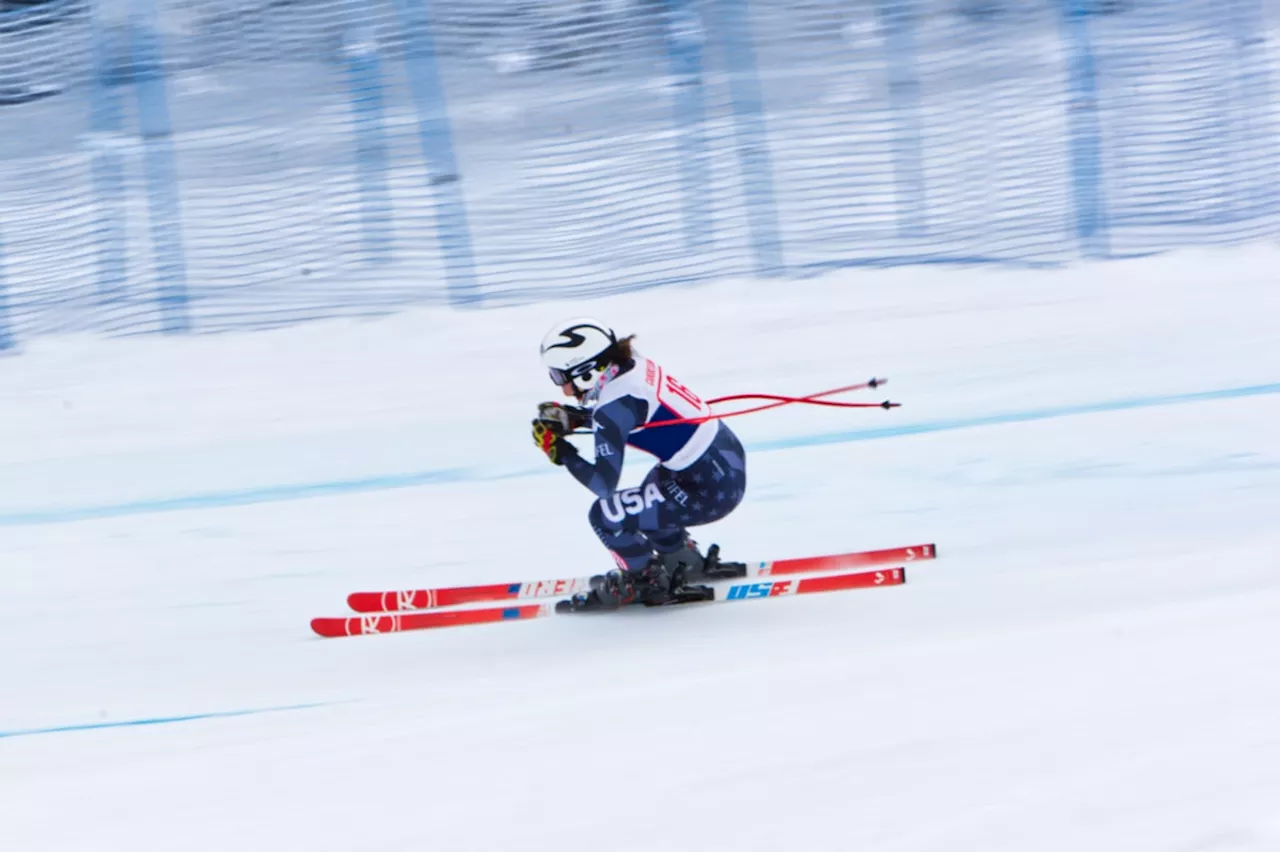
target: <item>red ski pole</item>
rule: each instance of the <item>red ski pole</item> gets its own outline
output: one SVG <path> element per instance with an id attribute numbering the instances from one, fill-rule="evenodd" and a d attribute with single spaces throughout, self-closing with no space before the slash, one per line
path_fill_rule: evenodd
<path id="1" fill-rule="evenodd" d="M 739 416 L 794 404 L 801 404 L 841 408 L 874 408 L 889 409 L 898 407 L 902 404 L 886 400 L 878 403 L 858 403 L 831 401 L 825 397 L 861 390 L 876 388 L 886 383 L 887 379 L 873 378 L 867 382 L 831 389 L 800 397 L 771 394 L 736 394 L 709 400 L 708 405 L 749 400 L 768 400 L 765 404 L 735 411 L 708 415 L 696 418 L 683 418 L 649 423 L 635 430 L 674 425 L 698 425 L 713 420 Z M 573 434 L 590 434 L 586 431 L 578 431 Z"/>
<path id="2" fill-rule="evenodd" d="M 737 394 L 709 400 L 708 405 L 752 399 L 771 400 L 766 404 L 729 412 L 708 415 L 696 418 L 683 418 L 664 421 L 651 422 L 638 428 L 643 429 L 675 425 L 699 425 L 708 421 L 749 414 L 793 404 L 803 404 L 829 407 L 848 408 L 874 408 L 889 409 L 898 407 L 902 404 L 886 400 L 878 403 L 858 403 L 830 401 L 824 397 L 860 390 L 876 388 L 886 383 L 887 379 L 873 378 L 867 382 L 823 391 L 801 397 L 794 397 L 771 394 Z"/>

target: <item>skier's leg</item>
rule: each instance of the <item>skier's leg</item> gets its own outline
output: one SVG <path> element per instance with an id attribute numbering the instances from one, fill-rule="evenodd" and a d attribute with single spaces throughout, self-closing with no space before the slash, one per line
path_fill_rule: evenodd
<path id="1" fill-rule="evenodd" d="M 654 548 L 647 531 L 672 526 L 664 507 L 667 502 L 658 489 L 663 468 L 654 467 L 639 488 L 625 489 L 593 503 L 588 516 L 592 529 L 612 554 L 619 569 L 599 578 L 593 585 L 597 603 L 606 608 L 613 608 L 635 600 L 657 602 L 666 597 L 670 587 L 670 575 L 661 561 L 654 558 Z"/>
<path id="2" fill-rule="evenodd" d="M 694 512 L 686 522 L 688 526 L 696 526 L 715 522 L 730 514 L 740 503 L 745 493 L 746 485 L 745 452 L 735 434 L 722 423 L 715 439 L 704 455 L 686 473 L 685 479 L 692 482 L 695 489 L 695 497 L 691 502 Z"/>
<path id="3" fill-rule="evenodd" d="M 593 503 L 589 513 L 590 526 L 624 569 L 637 570 L 645 566 L 656 551 L 660 554 L 678 552 L 687 545 L 687 527 L 708 524 L 726 517 L 741 501 L 746 488 L 745 454 L 735 435 L 722 425 L 714 442 L 697 462 L 680 472 L 656 465 L 637 488 L 625 489 Z"/>
<path id="4" fill-rule="evenodd" d="M 652 528 L 656 523 L 657 508 L 662 503 L 653 499 L 660 469 L 655 467 L 648 475 L 639 488 L 622 490 L 610 496 L 594 501 L 587 517 L 592 529 L 623 570 L 639 570 L 647 566 L 653 554 L 653 549 L 646 534 L 640 529 L 645 519 Z M 645 493 L 650 495 L 649 506 L 645 505 Z"/>
<path id="5" fill-rule="evenodd" d="M 672 575 L 695 580 L 700 577 L 732 577 L 745 575 L 745 564 L 719 562 L 719 547 L 714 545 L 704 556 L 687 534 L 687 528 L 713 523 L 731 513 L 742 500 L 746 487 L 745 454 L 740 443 L 732 431 L 722 425 L 711 447 L 695 464 L 679 472 L 662 471 L 659 487 L 673 505 L 671 511 L 663 514 L 673 524 L 669 528 L 646 532 L 658 555 Z"/>
<path id="6" fill-rule="evenodd" d="M 687 535 L 687 528 L 717 521 L 729 514 L 740 502 L 745 491 L 745 453 L 732 432 L 722 425 L 713 444 L 697 462 L 680 472 L 657 466 L 651 470 L 639 488 L 625 489 L 593 503 L 589 513 L 590 525 L 625 574 L 608 577 L 599 585 L 600 598 L 615 605 L 626 600 L 631 590 L 639 597 L 653 599 L 668 593 L 673 579 L 679 584 L 684 576 L 695 576 L 708 567 Z M 717 576 L 737 576 L 731 572 Z"/>

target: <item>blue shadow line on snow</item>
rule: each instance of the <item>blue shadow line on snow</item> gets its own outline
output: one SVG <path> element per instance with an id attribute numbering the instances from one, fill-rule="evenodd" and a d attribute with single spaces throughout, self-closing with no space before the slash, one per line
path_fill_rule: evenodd
<path id="1" fill-rule="evenodd" d="M 387 490 L 433 484 L 475 481 L 485 478 L 481 473 L 465 469 L 440 469 L 409 473 L 312 483 L 280 485 L 111 504 L 0 514 L 0 526 L 15 526 L 60 523 L 192 509 L 224 508 L 270 502 L 288 501 L 307 498 Z"/>
<path id="2" fill-rule="evenodd" d="M 180 716 L 147 718 L 19 730 L 9 731 L 0 730 L 0 739 L 29 736 L 129 727 L 140 727 L 205 720 L 238 717 L 318 708 L 327 705 L 324 703 L 306 704 L 200 713 Z"/>
<path id="3" fill-rule="evenodd" d="M 438 484 L 469 482 L 487 482 L 551 474 L 551 468 L 542 466 L 522 469 L 490 470 L 467 468 L 440 469 L 324 482 L 281 485 L 112 504 L 0 514 L 0 526 L 21 526 L 62 523 L 192 509 L 220 508 Z M 1021 423 L 1072 416 L 1276 394 L 1280 394 L 1280 382 L 1210 391 L 1124 399 L 1105 402 L 1063 406 L 975 417 L 792 437 L 751 443 L 748 448 L 751 452 L 767 452 L 934 433 L 987 426 Z"/>

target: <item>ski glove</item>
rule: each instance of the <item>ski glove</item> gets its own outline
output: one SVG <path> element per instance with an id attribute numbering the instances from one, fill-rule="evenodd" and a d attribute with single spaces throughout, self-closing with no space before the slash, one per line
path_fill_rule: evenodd
<path id="1" fill-rule="evenodd" d="M 563 405 L 557 402 L 545 402 L 538 405 L 538 419 L 550 423 L 558 424 L 564 434 L 590 427 L 592 420 L 592 412 L 588 409 L 583 407 Z"/>
<path id="2" fill-rule="evenodd" d="M 564 439 L 565 431 L 559 422 L 540 419 L 532 420 L 532 433 L 534 442 L 547 456 L 550 461 L 557 465 L 563 465 L 567 456 L 577 452 L 573 445 Z"/>

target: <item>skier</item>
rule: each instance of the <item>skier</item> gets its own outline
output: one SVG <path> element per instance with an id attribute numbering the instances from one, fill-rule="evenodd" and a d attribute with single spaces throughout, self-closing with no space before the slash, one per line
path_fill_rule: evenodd
<path id="1" fill-rule="evenodd" d="M 554 383 L 579 404 L 542 403 L 532 424 L 534 441 L 553 463 L 563 466 L 598 498 L 589 511 L 589 523 L 613 556 L 619 568 L 593 579 L 591 592 L 578 595 L 565 607 L 572 610 L 614 609 L 633 602 L 654 605 L 710 598 L 708 587 L 688 585 L 689 579 L 744 576 L 745 565 L 720 562 L 716 545 L 703 557 L 685 529 L 723 519 L 740 503 L 746 487 L 745 452 L 735 434 L 719 419 L 665 426 L 661 422 L 706 419 L 711 409 L 692 392 L 632 347 L 634 335 L 619 340 L 613 331 L 598 320 L 583 318 L 558 323 L 544 338 L 540 353 Z M 660 460 L 638 487 L 617 490 L 627 446 L 650 453 Z M 585 460 L 564 435 L 589 426 L 593 432 L 595 463 Z"/>

